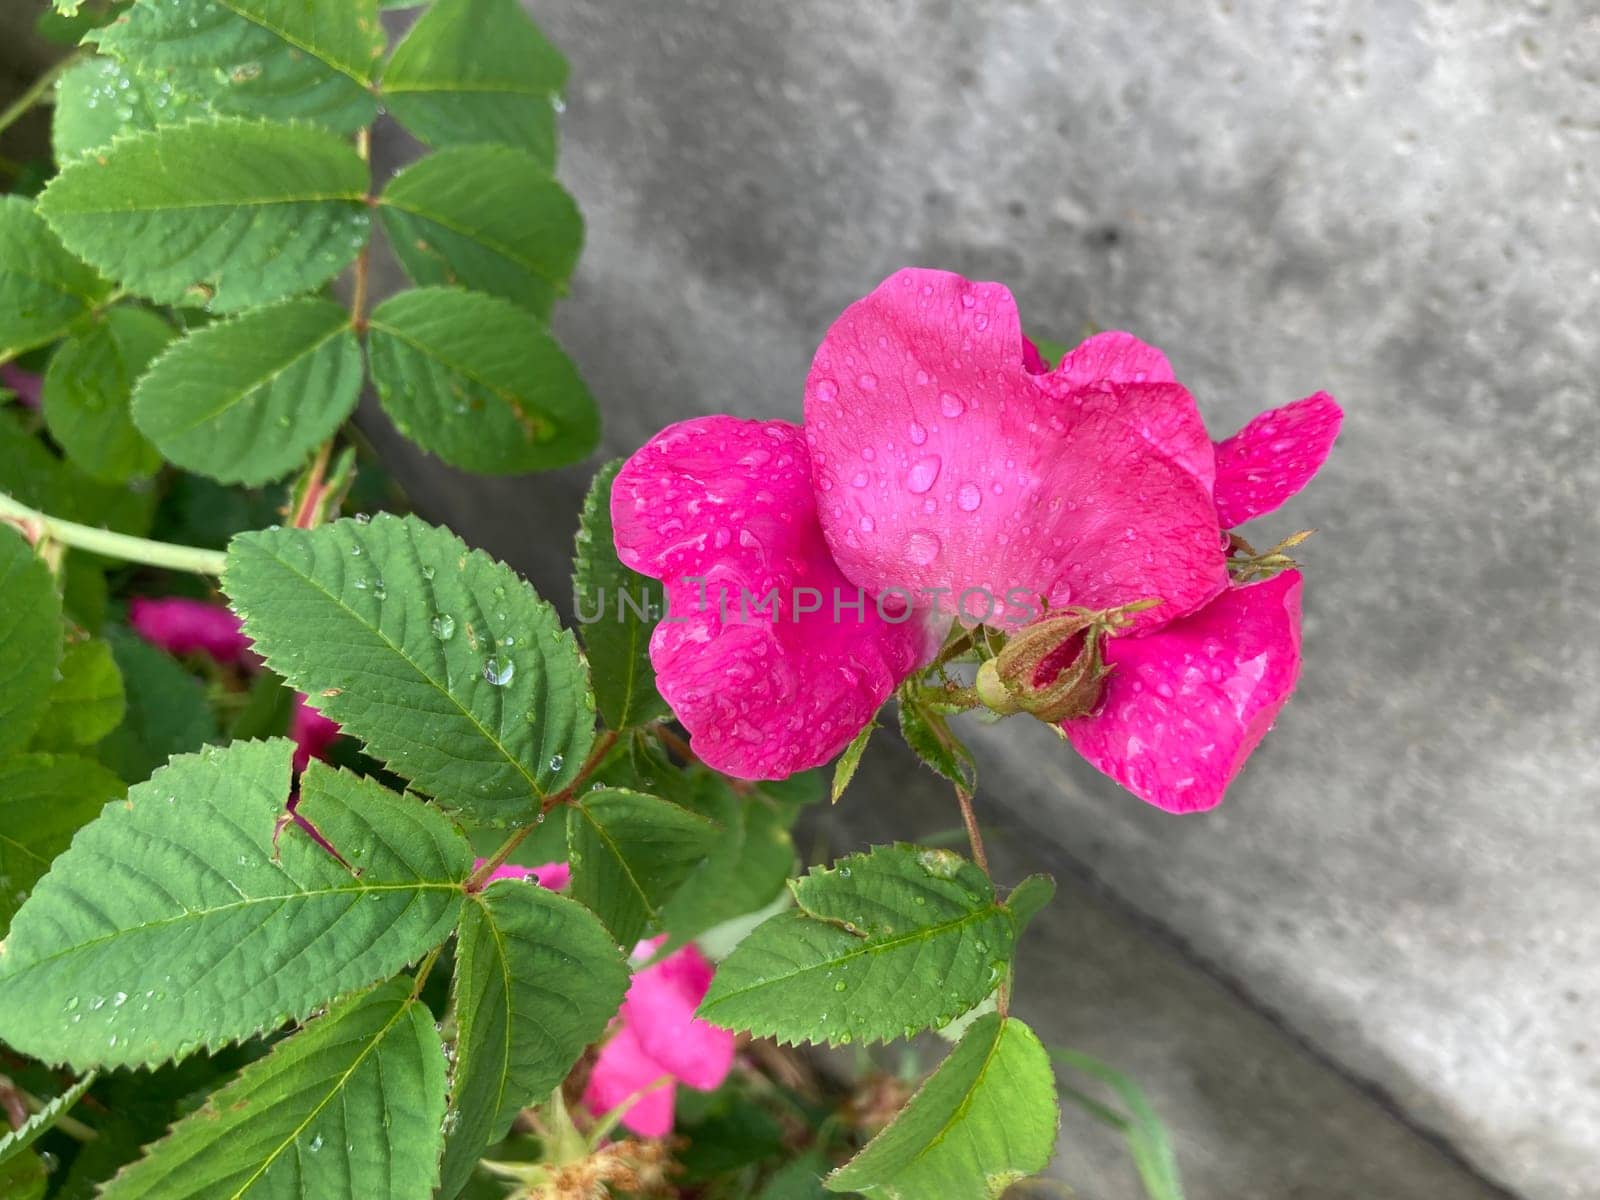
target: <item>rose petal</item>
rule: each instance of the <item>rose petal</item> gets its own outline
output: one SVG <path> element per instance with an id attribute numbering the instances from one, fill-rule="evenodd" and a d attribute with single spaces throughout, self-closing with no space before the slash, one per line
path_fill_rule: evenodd
<path id="1" fill-rule="evenodd" d="M 180 597 L 151 598 L 134 596 L 129 603 L 129 622 L 134 631 L 147 641 L 175 655 L 202 653 L 221 663 L 247 665 L 254 662 L 250 640 L 242 633 L 239 618 L 222 605 Z"/>
<path id="2" fill-rule="evenodd" d="M 1144 800 L 1173 813 L 1212 808 L 1270 727 L 1294 688 L 1300 665 L 1300 573 L 1290 570 L 1264 582 L 1229 590 L 1198 612 L 1145 637 L 1115 637 L 1106 646 L 1106 660 L 1114 666 L 1096 714 L 1062 723 L 1062 728 L 1076 749 L 1092 764 Z"/>
<path id="3" fill-rule="evenodd" d="M 292 768 L 297 772 L 303 772 L 312 758 L 323 759 L 331 746 L 340 734 L 340 726 L 311 706 L 305 694 L 297 692 L 289 732 L 296 747 Z"/>
<path id="4" fill-rule="evenodd" d="M 1028 375 L 1015 301 L 1006 289 L 942 272 L 907 269 L 844 312 L 827 334 L 808 375 L 805 412 L 822 528 L 841 570 L 872 592 L 899 587 L 921 598 L 943 588 L 941 611 L 1006 627 L 1025 624 L 1037 611 L 1028 600 L 1044 595 L 1052 606 L 1111 607 L 1153 597 L 1164 603 L 1139 617 L 1138 628 L 1151 628 L 1193 610 L 1225 588 L 1227 580 L 1211 496 L 1211 446 L 1191 397 L 1175 383 L 1106 381 L 1074 391 L 1074 372 Z M 1081 352 L 1084 363 L 1112 361 L 1108 344 Z M 1118 362 L 1135 357 L 1125 339 Z"/>
<path id="5" fill-rule="evenodd" d="M 803 436 L 793 424 L 713 416 L 680 423 L 661 432 L 628 460 L 615 480 L 611 502 L 616 546 L 624 564 L 663 582 L 669 613 L 652 635 L 650 651 L 661 694 L 690 732 L 692 749 L 711 767 L 742 778 L 778 779 L 830 760 L 864 727 L 894 688 L 930 653 L 937 641 L 914 613 L 895 623 L 880 616 L 870 593 L 857 612 L 858 589 L 836 567 L 819 528 Z M 800 613 L 815 601 L 819 611 Z"/>
<path id="6" fill-rule="evenodd" d="M 1048 361 L 1043 357 L 1036 344 L 1024 334 L 1022 338 L 1023 360 L 1024 369 L 1030 374 L 1036 375 L 1050 372 L 1052 368 Z"/>
<path id="7" fill-rule="evenodd" d="M 670 1071 L 679 1081 L 701 1090 L 713 1090 L 726 1078 L 734 1057 L 734 1034 L 693 1017 L 696 1009 L 711 985 L 714 969 L 697 948 L 689 944 L 652 967 L 635 973 L 621 1011 L 621 1019 L 632 1029 L 644 1053 Z"/>
<path id="8" fill-rule="evenodd" d="M 668 1072 L 645 1053 L 631 1029 L 625 1023 L 601 1049 L 585 1089 L 583 1100 L 586 1107 L 597 1117 L 605 1115 L 624 1103 L 631 1095 L 664 1078 L 670 1081 L 642 1096 L 629 1105 L 621 1119 L 623 1125 L 642 1137 L 664 1137 L 672 1131 L 675 1105 L 675 1087 Z"/>
<path id="9" fill-rule="evenodd" d="M 1106 331 L 1090 337 L 1066 355 L 1054 372 L 1055 380 L 1067 389 L 1079 389 L 1103 382 L 1177 382 L 1165 353 L 1128 333 L 1120 331 Z"/>
<path id="10" fill-rule="evenodd" d="M 1325 461 L 1341 428 L 1343 412 L 1335 400 L 1326 393 L 1320 392 L 1256 416 L 1238 433 L 1216 445 L 1217 474 L 1214 494 L 1218 516 L 1223 528 L 1231 528 L 1276 509 L 1308 483 Z"/>

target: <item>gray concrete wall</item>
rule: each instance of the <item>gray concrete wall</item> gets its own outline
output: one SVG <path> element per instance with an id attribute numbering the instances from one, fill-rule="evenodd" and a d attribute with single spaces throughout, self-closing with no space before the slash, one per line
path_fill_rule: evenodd
<path id="1" fill-rule="evenodd" d="M 984 811 L 1071 882 L 1060 916 L 1044 930 L 1033 1019 L 1141 1074 L 1175 1125 L 1200 1198 L 1488 1195 L 1460 1164 L 1533 1200 L 1600 1196 L 1600 881 L 1597 526 L 1600 286 L 1600 7 L 1493 0 L 1139 3 L 538 0 L 536 15 L 574 62 L 562 171 L 589 216 L 589 251 L 558 325 L 606 410 L 608 451 L 625 453 L 667 421 L 705 412 L 797 417 L 808 356 L 833 315 L 900 264 L 937 265 L 1010 284 L 1033 331 L 1069 341 L 1090 325 L 1127 328 L 1164 347 L 1223 434 L 1260 409 L 1326 387 L 1347 406 L 1346 433 L 1322 478 L 1267 526 L 1322 530 L 1307 547 L 1307 664 L 1300 694 L 1220 812 L 1172 819 L 1121 795 L 1039 730 L 1010 723 L 980 735 Z M 500 483 L 467 480 L 396 454 L 424 506 L 556 590 L 584 471 Z M 943 798 L 896 775 L 894 786 L 855 794 L 842 837 L 911 826 Z M 1086 1165 L 1084 1130 L 1066 1134 L 1064 1170 L 1089 1196 L 1136 1195 L 1106 1154 Z"/>

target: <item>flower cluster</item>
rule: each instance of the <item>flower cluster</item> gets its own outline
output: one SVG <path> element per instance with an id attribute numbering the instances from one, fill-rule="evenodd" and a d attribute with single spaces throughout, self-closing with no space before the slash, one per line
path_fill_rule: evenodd
<path id="1" fill-rule="evenodd" d="M 616 478 L 611 505 L 617 549 L 626 565 L 663 583 L 668 609 L 650 644 L 659 687 L 708 765 L 741 778 L 779 778 L 830 760 L 845 747 L 897 687 L 929 664 L 955 622 L 1017 636 L 1055 620 L 1059 643 L 1004 681 L 1022 708 L 1045 714 L 1088 761 L 1147 801 L 1176 812 L 1214 806 L 1287 699 L 1298 677 L 1301 575 L 1283 558 L 1271 570 L 1243 570 L 1230 553 L 1232 527 L 1276 508 L 1311 480 L 1330 450 L 1343 414 L 1322 392 L 1263 414 L 1217 444 L 1161 352 L 1122 332 L 1096 334 L 1051 367 L 1023 334 L 1015 302 L 1006 288 L 934 270 L 902 270 L 846 310 L 826 334 L 806 380 L 803 425 L 712 416 L 671 425 L 633 455 Z M 1067 671 L 1075 672 L 1066 702 L 1028 704 Z M 749 596 L 766 600 L 766 620 L 747 620 Z M 819 593 L 836 602 L 810 605 L 796 599 Z"/>

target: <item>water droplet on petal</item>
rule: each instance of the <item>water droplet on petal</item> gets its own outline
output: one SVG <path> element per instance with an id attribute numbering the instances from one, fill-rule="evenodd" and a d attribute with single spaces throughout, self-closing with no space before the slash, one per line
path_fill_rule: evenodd
<path id="1" fill-rule="evenodd" d="M 941 458 L 935 454 L 920 459 L 912 465 L 907 477 L 906 484 L 908 490 L 916 494 L 925 493 L 932 487 L 938 476 L 941 468 Z"/>
<path id="2" fill-rule="evenodd" d="M 971 512 L 977 509 L 982 501 L 981 491 L 975 483 L 969 482 L 961 486 L 957 495 L 958 506 L 964 511 Z"/>
<path id="3" fill-rule="evenodd" d="M 904 552 L 907 559 L 917 565 L 927 565 L 937 557 L 940 549 L 940 540 L 933 534 L 924 530 L 919 530 L 912 533 L 907 539 Z"/>
<path id="4" fill-rule="evenodd" d="M 955 418 L 960 416 L 964 410 L 961 398 L 950 392 L 942 392 L 939 399 L 941 411 L 946 418 Z"/>

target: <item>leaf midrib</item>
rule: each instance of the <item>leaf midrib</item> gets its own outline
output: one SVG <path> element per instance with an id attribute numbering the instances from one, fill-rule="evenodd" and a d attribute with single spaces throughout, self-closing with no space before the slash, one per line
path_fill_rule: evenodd
<path id="1" fill-rule="evenodd" d="M 412 1005 L 417 1002 L 414 995 L 398 1006 L 393 1016 L 375 1035 L 351 1064 L 339 1077 L 323 1098 L 304 1119 L 262 1162 L 258 1170 L 233 1193 L 229 1200 L 240 1200 L 250 1188 L 295 1141 L 332 1100 L 343 1091 L 350 1078 L 386 1039 L 402 1018 L 408 1016 Z"/>
<path id="2" fill-rule="evenodd" d="M 164 436 L 181 436 L 189 433 L 223 413 L 238 406 L 260 389 L 274 382 L 299 362 L 315 354 L 347 330 L 349 326 L 346 319 L 342 319 L 314 342 L 296 351 L 293 356 L 280 362 L 271 372 L 251 381 L 220 405 L 205 412 L 196 420 L 180 427 L 168 427 L 163 432 Z M 186 343 L 177 342 L 175 349 Z"/>
<path id="3" fill-rule="evenodd" d="M 185 909 L 182 913 L 114 931 L 73 945 L 8 970 L 0 970 L 0 984 L 44 965 L 130 935 L 177 924 L 192 919 L 203 919 L 259 904 L 282 903 L 298 900 L 313 900 L 342 895 L 364 896 L 377 893 L 412 891 L 419 894 L 434 892 L 461 892 L 461 881 L 421 881 L 414 883 L 387 884 L 373 886 L 337 887 L 295 892 L 282 895 L 258 896 L 200 909 Z M 0 945 L 0 964 L 4 964 L 3 945 Z"/>

